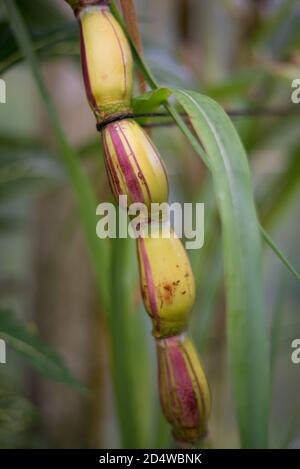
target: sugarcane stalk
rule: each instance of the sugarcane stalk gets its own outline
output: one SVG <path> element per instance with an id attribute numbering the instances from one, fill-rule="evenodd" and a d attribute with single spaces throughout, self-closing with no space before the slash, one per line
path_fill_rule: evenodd
<path id="1" fill-rule="evenodd" d="M 118 201 L 119 195 L 126 195 L 131 203 L 136 202 L 145 204 L 148 209 L 153 202 L 160 203 L 168 203 L 168 180 L 163 163 L 156 148 L 149 137 L 133 119 L 128 118 L 131 112 L 132 84 L 132 57 L 128 41 L 121 27 L 110 12 L 107 1 L 95 0 L 68 0 L 74 11 L 80 26 L 81 36 L 81 53 L 82 67 L 87 98 L 97 120 L 97 128 L 101 131 L 107 172 L 112 191 Z M 146 228 L 154 226 L 155 236 L 152 229 L 150 236 L 141 233 L 137 240 L 137 247 L 140 271 L 141 291 L 145 307 L 153 323 L 153 335 L 156 341 L 160 396 L 162 408 L 167 420 L 172 426 L 174 438 L 182 443 L 193 443 L 206 434 L 208 417 L 210 410 L 210 394 L 205 376 L 191 340 L 186 333 L 189 315 L 195 301 L 195 281 L 188 257 L 180 241 L 167 223 L 155 220 L 150 217 L 143 223 Z"/>

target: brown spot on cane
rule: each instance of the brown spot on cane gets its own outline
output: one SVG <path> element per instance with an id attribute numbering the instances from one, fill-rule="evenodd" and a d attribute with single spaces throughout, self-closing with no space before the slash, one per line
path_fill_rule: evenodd
<path id="1" fill-rule="evenodd" d="M 186 293 L 186 291 L 181 292 L 182 295 L 185 295 Z"/>
<path id="2" fill-rule="evenodd" d="M 169 283 L 167 283 L 163 285 L 163 295 L 164 301 L 168 304 L 172 304 L 173 302 L 174 297 L 176 288 L 176 285 Z"/>
<path id="3" fill-rule="evenodd" d="M 169 305 L 173 303 L 175 290 L 176 287 L 171 283 L 159 283 L 157 286 L 157 294 L 160 301 L 160 308 L 161 310 L 164 304 Z"/>

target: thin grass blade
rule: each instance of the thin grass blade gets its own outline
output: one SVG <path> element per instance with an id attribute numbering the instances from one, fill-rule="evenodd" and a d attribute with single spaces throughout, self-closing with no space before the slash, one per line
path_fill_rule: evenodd
<path id="1" fill-rule="evenodd" d="M 242 144 L 229 118 L 218 104 L 209 98 L 198 93 L 181 90 L 174 90 L 175 97 L 189 115 L 192 125 L 200 140 L 209 159 L 222 226 L 224 263 L 226 284 L 228 343 L 236 406 L 242 447 L 253 448 L 266 447 L 268 443 L 268 430 L 270 399 L 270 363 L 269 340 L 263 302 L 261 258 L 261 242 L 247 160 Z"/>

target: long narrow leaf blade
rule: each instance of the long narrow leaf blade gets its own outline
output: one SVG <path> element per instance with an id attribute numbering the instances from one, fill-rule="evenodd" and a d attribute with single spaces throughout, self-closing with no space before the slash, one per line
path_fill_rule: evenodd
<path id="1" fill-rule="evenodd" d="M 227 303 L 227 323 L 230 361 L 240 433 L 242 447 L 267 447 L 270 392 L 270 371 L 269 342 L 263 303 L 261 260 L 261 241 L 254 203 L 247 158 L 237 133 L 229 118 L 219 105 L 208 97 L 190 91 L 174 90 L 175 96 L 189 116 L 193 127 L 199 138 L 209 159 L 210 169 L 212 173 L 218 206 L 222 223 L 223 248 Z"/>

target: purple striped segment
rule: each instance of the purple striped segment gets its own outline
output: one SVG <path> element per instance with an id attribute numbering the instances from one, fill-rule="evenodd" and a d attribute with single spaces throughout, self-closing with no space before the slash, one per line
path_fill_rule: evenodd
<path id="1" fill-rule="evenodd" d="M 120 131 L 128 147 L 129 151 L 130 151 L 129 156 L 132 156 L 133 159 L 136 167 L 135 173 L 137 173 L 138 177 L 142 182 L 143 183 L 147 193 L 148 197 L 148 203 L 152 203 L 152 199 L 150 189 L 142 170 L 142 169 L 138 161 L 138 155 L 136 155 L 126 136 L 126 135 L 122 129 L 121 125 L 120 127 Z"/>
<path id="2" fill-rule="evenodd" d="M 103 132 L 102 133 L 102 139 L 105 157 L 104 157 L 106 169 L 107 171 L 109 180 L 111 184 L 112 191 L 116 199 L 118 199 L 118 196 L 122 194 L 121 184 L 119 179 L 118 174 L 113 161 L 111 153 L 110 153 L 108 144 L 107 139 L 107 133 Z"/>
<path id="3" fill-rule="evenodd" d="M 81 57 L 82 71 L 85 87 L 87 98 L 94 112 L 96 112 L 97 106 L 95 98 L 93 94 L 89 76 L 89 72 L 88 69 L 86 52 L 84 39 L 83 34 L 82 25 L 80 21 L 79 20 L 80 30 L 80 41 Z"/>
<path id="4" fill-rule="evenodd" d="M 145 204 L 150 213 L 152 202 L 167 202 L 168 198 L 168 182 L 164 167 L 155 147 L 150 146 L 145 133 L 137 123 L 130 119 L 125 119 L 109 124 L 102 131 L 104 150 L 108 168 L 114 185 L 114 194 L 128 196 L 128 204 L 136 202 Z"/>
<path id="5" fill-rule="evenodd" d="M 130 160 L 130 153 L 126 147 L 125 148 L 124 142 L 120 135 L 120 123 L 114 123 L 109 126 L 109 132 L 115 151 L 122 174 L 122 177 L 128 189 L 129 195 L 133 202 L 144 202 L 143 194 L 138 177 Z"/>
<path id="6" fill-rule="evenodd" d="M 209 413 L 210 402 L 204 402 L 204 395 L 209 401 L 209 395 L 208 386 L 203 373 L 198 357 L 195 353 L 193 344 L 186 334 L 157 340 L 157 353 L 160 393 L 160 397 L 163 411 L 168 421 L 172 426 L 174 437 L 180 441 L 192 443 L 205 435 L 207 423 L 206 420 Z"/>

